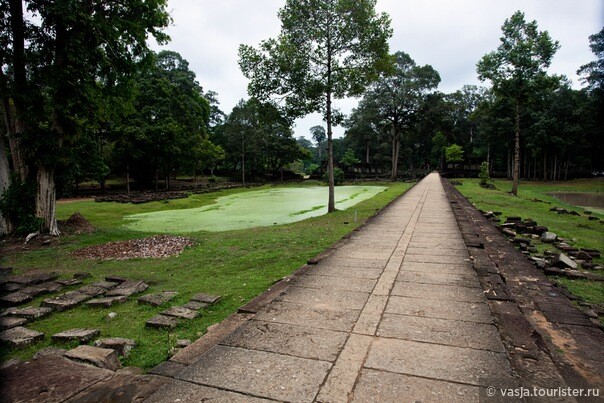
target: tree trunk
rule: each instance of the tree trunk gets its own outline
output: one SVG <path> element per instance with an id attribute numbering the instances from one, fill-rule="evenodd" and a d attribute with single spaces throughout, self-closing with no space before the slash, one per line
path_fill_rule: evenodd
<path id="1" fill-rule="evenodd" d="M 130 195 L 130 167 L 129 163 L 127 163 L 126 180 L 127 194 Z"/>
<path id="2" fill-rule="evenodd" d="M 543 180 L 546 181 L 547 181 L 547 153 L 544 152 L 543 157 Z"/>
<path id="3" fill-rule="evenodd" d="M 557 170 L 557 154 L 554 155 L 553 168 L 553 172 L 552 177 L 553 181 L 556 181 L 558 179 Z"/>
<path id="4" fill-rule="evenodd" d="M 367 141 L 365 148 L 366 159 L 366 163 L 369 164 L 370 162 L 370 145 Z"/>
<path id="5" fill-rule="evenodd" d="M 245 187 L 245 156 L 243 153 L 241 157 L 242 173 L 242 183 Z"/>
<path id="6" fill-rule="evenodd" d="M 56 236 L 60 235 L 56 219 L 55 211 L 56 207 L 56 193 L 54 175 L 54 168 L 42 165 L 38 167 L 37 177 L 38 189 L 36 196 L 36 217 L 42 220 L 40 231 L 43 233 L 48 233 Z"/>
<path id="7" fill-rule="evenodd" d="M 0 198 L 1 198 L 10 185 L 9 165 L 6 152 L 4 140 L 4 136 L 0 133 Z M 0 235 L 8 234 L 12 232 L 13 226 L 11 221 L 8 215 L 0 215 Z"/>
<path id="8" fill-rule="evenodd" d="M 398 133 L 395 125 L 393 125 L 392 132 L 392 156 L 391 171 L 391 175 L 390 180 L 394 181 L 397 179 L 398 171 L 398 164 L 400 144 Z"/>
<path id="9" fill-rule="evenodd" d="M 513 195 L 517 195 L 518 189 L 519 176 L 520 162 L 520 108 L 519 101 L 517 101 L 515 111 L 515 131 L 514 154 L 513 179 L 513 183 L 511 192 Z"/>
<path id="10" fill-rule="evenodd" d="M 332 121 L 331 98 L 331 92 L 328 91 L 326 95 L 326 113 L 327 135 L 327 140 L 328 162 L 327 168 L 328 172 L 328 185 L 329 189 L 328 204 L 328 212 L 332 212 L 336 210 L 335 207 L 335 187 L 334 174 L 333 151 L 332 128 Z"/>
<path id="11" fill-rule="evenodd" d="M 508 143 L 507 152 L 507 156 L 506 160 L 507 166 L 507 179 L 511 179 L 512 178 L 511 163 L 511 156 L 509 144 Z"/>

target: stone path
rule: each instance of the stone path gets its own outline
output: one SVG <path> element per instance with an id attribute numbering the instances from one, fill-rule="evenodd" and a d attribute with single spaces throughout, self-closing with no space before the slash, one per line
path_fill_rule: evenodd
<path id="1" fill-rule="evenodd" d="M 404 401 L 478 401 L 482 378 L 509 379 L 512 371 L 503 345 L 449 203 L 437 174 L 431 174 L 331 253 L 293 278 L 284 292 L 189 365 L 178 367 L 178 359 L 170 367 L 172 380 L 150 397 L 149 401 L 200 401 L 211 398 L 232 401 Z"/>

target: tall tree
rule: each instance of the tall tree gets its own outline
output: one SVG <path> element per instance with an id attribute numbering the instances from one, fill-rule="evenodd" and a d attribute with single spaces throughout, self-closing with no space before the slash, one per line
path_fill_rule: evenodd
<path id="1" fill-rule="evenodd" d="M 529 100 L 532 94 L 536 92 L 548 82 L 546 70 L 559 46 L 558 41 L 553 41 L 547 31 L 538 31 L 537 21 L 527 22 L 523 13 L 518 11 L 503 23 L 501 42 L 497 50 L 487 54 L 476 64 L 480 80 L 491 80 L 495 93 L 513 99 L 515 104 L 515 126 L 513 179 L 512 194 L 517 195 L 520 166 L 520 146 L 521 110 Z"/>
<path id="2" fill-rule="evenodd" d="M 285 98 L 287 112 L 294 116 L 301 116 L 314 111 L 323 113 L 327 128 L 329 192 L 328 211 L 335 211 L 332 126 L 340 122 L 332 106 L 333 99 L 360 94 L 366 85 L 376 77 L 377 72 L 387 66 L 388 40 L 392 33 L 389 17 L 385 14 L 377 14 L 375 10 L 376 0 L 287 0 L 285 6 L 278 12 L 283 26 L 278 39 L 269 39 L 261 42 L 258 49 L 244 45 L 239 47 L 240 68 L 250 81 L 248 88 L 250 94 L 261 99 L 267 99 L 272 97 Z"/>
<path id="3" fill-rule="evenodd" d="M 36 175 L 38 186 L 36 198 L 36 215 L 41 221 L 41 232 L 59 235 L 55 214 L 55 170 L 62 153 L 72 144 L 97 105 L 100 88 L 117 83 L 136 70 L 137 65 L 148 54 L 147 37 L 152 34 L 160 43 L 169 39 L 160 30 L 169 23 L 165 0 L 135 0 L 123 2 L 57 0 L 52 2 L 27 0 L 8 0 L 10 25 L 0 23 L 0 37 L 9 39 L 3 46 L 6 57 L 2 57 L 3 76 L 7 76 L 8 95 L 15 108 L 3 108 L 5 115 L 9 114 L 13 132 L 8 136 L 19 140 L 17 152 L 25 151 Z M 3 10 L 7 4 L 3 1 Z"/>
<path id="4" fill-rule="evenodd" d="M 317 125 L 310 128 L 310 132 L 313 138 L 317 144 L 319 162 L 322 158 L 322 153 L 323 143 L 325 142 L 326 138 L 326 133 L 324 127 L 322 126 Z"/>

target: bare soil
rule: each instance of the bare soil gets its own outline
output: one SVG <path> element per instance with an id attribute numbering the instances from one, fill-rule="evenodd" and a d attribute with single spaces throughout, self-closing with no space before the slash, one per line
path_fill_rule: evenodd
<path id="1" fill-rule="evenodd" d="M 179 236 L 157 235 L 152 237 L 115 242 L 111 242 L 100 245 L 95 245 L 74 251 L 72 254 L 77 257 L 83 259 L 122 260 L 137 258 L 163 258 L 178 255 L 183 251 L 185 247 L 193 245 L 193 241 L 187 238 Z"/>

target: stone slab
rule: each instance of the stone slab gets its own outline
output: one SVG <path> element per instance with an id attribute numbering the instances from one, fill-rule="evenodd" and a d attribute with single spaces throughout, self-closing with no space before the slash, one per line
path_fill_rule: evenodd
<path id="1" fill-rule="evenodd" d="M 498 352 L 505 352 L 497 329 L 494 325 L 464 321 L 454 321 L 442 319 L 423 317 L 417 317 L 385 313 L 376 334 L 381 337 L 395 338 L 423 342 L 478 349 L 483 349 Z"/>
<path id="2" fill-rule="evenodd" d="M 18 317 L 4 316 L 5 317 L 0 317 L 0 330 L 3 330 L 12 328 L 26 324 L 29 321 L 25 318 Z"/>
<path id="3" fill-rule="evenodd" d="M 309 402 L 313 400 L 330 368 L 331 364 L 327 362 L 307 359 L 266 352 L 250 350 L 226 346 L 216 346 L 210 350 L 197 362 L 191 365 L 178 375 L 178 379 L 267 398 L 284 401 Z"/>
<path id="4" fill-rule="evenodd" d="M 176 380 L 172 380 L 162 387 L 155 393 L 148 398 L 145 402 L 150 403 L 163 403 L 168 402 L 189 403 L 210 402 L 214 401 L 218 402 L 239 403 L 252 403 L 273 402 L 273 400 L 268 400 L 248 395 L 200 385 L 190 382 Z"/>
<path id="5" fill-rule="evenodd" d="M 106 290 L 109 290 L 114 288 L 118 286 L 119 284 L 120 283 L 103 280 L 103 281 L 96 282 L 91 284 L 91 286 L 98 287 L 100 287 Z"/>
<path id="6" fill-rule="evenodd" d="M 212 304 L 216 302 L 220 299 L 220 296 L 203 293 L 199 293 L 190 298 L 192 299 L 190 300 L 208 304 Z"/>
<path id="7" fill-rule="evenodd" d="M 137 375 L 122 373 L 117 373 L 109 379 L 98 382 L 94 384 L 69 400 L 70 403 L 110 402 L 143 402 L 169 380 L 165 378 L 152 375 Z"/>
<path id="8" fill-rule="evenodd" d="M 91 297 L 95 297 L 103 294 L 108 290 L 104 288 L 99 286 L 91 285 L 85 285 L 87 286 L 80 287 L 77 291 L 80 293 L 88 295 Z"/>
<path id="9" fill-rule="evenodd" d="M 369 294 L 364 292 L 356 292 L 337 290 L 325 290 L 312 288 L 298 287 L 294 286 L 287 289 L 279 298 L 284 301 L 293 302 L 310 305 L 314 307 L 321 308 L 351 309 L 358 310 L 362 309 L 367 301 Z"/>
<path id="10" fill-rule="evenodd" d="M 505 354 L 488 351 L 448 346 L 396 339 L 376 338 L 373 343 L 365 363 L 366 368 L 381 370 L 403 374 L 480 386 L 480 378 L 488 377 L 506 379 L 510 377 L 511 369 Z"/>
<path id="11" fill-rule="evenodd" d="M 109 296 L 124 296 L 128 297 L 134 294 L 142 292 L 146 290 L 149 286 L 143 281 L 132 281 L 128 280 L 123 282 L 115 288 L 109 291 L 104 295 Z M 111 281 L 107 278 L 106 279 L 107 281 Z"/>
<path id="12" fill-rule="evenodd" d="M 78 362 L 93 365 L 99 368 L 107 369 L 111 371 L 114 371 L 121 367 L 116 350 L 85 345 L 81 345 L 69 351 L 65 354 L 65 358 Z"/>
<path id="13" fill-rule="evenodd" d="M 34 360 L 17 364 L 0 370 L 0 378 L 2 382 L 2 400 L 13 402 L 56 402 L 68 400 L 93 384 L 108 379 L 113 376 L 113 372 L 83 365 L 72 362 L 58 355 L 46 355 Z"/>
<path id="14" fill-rule="evenodd" d="M 401 266 L 401 271 L 429 272 L 432 273 L 454 274 L 471 275 L 475 275 L 471 265 L 467 264 L 458 264 L 434 263 L 414 262 L 405 260 Z"/>
<path id="15" fill-rule="evenodd" d="M 402 282 L 395 282 L 394 286 L 391 292 L 392 295 L 409 297 L 467 302 L 485 302 L 484 292 L 480 289 L 474 288 L 440 284 L 429 284 Z"/>
<path id="16" fill-rule="evenodd" d="M 467 275 L 456 273 L 450 273 L 426 272 L 402 271 L 397 276 L 396 281 L 417 283 L 432 284 L 457 285 L 467 287 L 480 288 L 480 284 L 475 274 Z"/>
<path id="17" fill-rule="evenodd" d="M 432 263 L 436 263 L 458 265 L 467 264 L 471 263 L 469 257 L 466 252 L 463 256 L 444 256 L 428 254 L 419 254 L 415 255 L 409 254 L 405 256 L 405 261 L 414 262 Z"/>
<path id="18" fill-rule="evenodd" d="M 179 293 L 175 291 L 163 291 L 165 292 L 158 293 L 148 294 L 138 298 L 137 300 L 139 304 L 145 304 L 157 307 L 170 301 Z"/>
<path id="19" fill-rule="evenodd" d="M 64 286 L 68 286 L 77 285 L 82 283 L 82 281 L 78 279 L 73 278 L 71 279 L 61 279 L 54 281 L 57 283 Z"/>
<path id="20" fill-rule="evenodd" d="M 184 319 L 189 319 L 187 320 L 193 319 L 198 316 L 199 316 L 199 312 L 180 306 L 173 306 L 168 309 L 161 312 L 161 315 L 169 316 Z"/>
<path id="21" fill-rule="evenodd" d="M 341 256 L 339 254 L 335 256 L 333 255 L 321 261 L 321 265 L 331 266 L 348 267 L 364 268 L 383 269 L 386 265 L 388 261 L 388 258 L 378 259 L 373 259 L 351 258 Z"/>
<path id="22" fill-rule="evenodd" d="M 206 303 L 195 301 L 190 301 L 183 305 L 184 309 L 185 308 L 196 311 L 208 306 L 210 306 Z"/>
<path id="23" fill-rule="evenodd" d="M 479 402 L 480 387 L 475 386 L 405 375 L 369 369 L 364 369 L 361 373 L 354 391 L 352 402 L 364 403 L 369 402 L 445 402 L 458 403 Z"/>
<path id="24" fill-rule="evenodd" d="M 56 342 L 64 342 L 77 341 L 81 343 L 86 343 L 101 334 L 99 329 L 77 329 L 72 329 L 55 334 L 52 336 L 52 340 Z"/>
<path id="25" fill-rule="evenodd" d="M 347 333 L 329 330 L 275 323 L 253 320 L 245 323 L 234 332 L 221 341 L 221 344 L 231 346 L 272 352 L 307 358 L 333 362 L 337 357 L 348 336 Z"/>
<path id="26" fill-rule="evenodd" d="M 187 365 L 177 362 L 170 360 L 168 360 L 161 363 L 148 371 L 149 374 L 160 375 L 166 377 L 174 378 L 177 375 L 184 369 L 188 366 Z"/>
<path id="27" fill-rule="evenodd" d="M 319 308 L 308 305 L 286 302 L 274 302 L 257 314 L 256 318 L 264 321 L 298 325 L 340 331 L 350 331 L 354 325 L 361 311 L 342 309 L 333 309 Z"/>
<path id="28" fill-rule="evenodd" d="M 43 283 L 34 285 L 30 285 L 26 287 L 20 289 L 20 293 L 21 292 L 28 294 L 35 298 L 37 296 L 58 291 L 62 288 L 61 284 L 54 282 L 47 282 Z"/>
<path id="29" fill-rule="evenodd" d="M 474 322 L 491 324 L 493 320 L 489 307 L 486 303 L 480 303 L 464 302 L 441 300 L 412 298 L 396 296 L 392 296 L 389 300 L 385 312 L 394 314 L 436 318 L 453 320 Z"/>
<path id="30" fill-rule="evenodd" d="M 110 275 L 105 277 L 105 281 L 118 283 L 119 284 L 120 284 L 125 282 L 129 280 L 125 278 L 120 276 L 112 275 Z"/>
<path id="31" fill-rule="evenodd" d="M 23 327 L 19 326 L 0 332 L 0 342 L 6 343 L 12 347 L 22 347 L 39 341 L 44 338 L 44 333 L 39 332 Z"/>
<path id="32" fill-rule="evenodd" d="M 119 356 L 127 357 L 132 349 L 136 347 L 137 343 L 133 340 L 124 338 L 115 337 L 113 338 L 108 338 L 96 340 L 93 344 L 98 347 L 115 350 Z"/>
<path id="33" fill-rule="evenodd" d="M 67 352 L 68 350 L 66 349 L 54 347 L 47 347 L 38 351 L 34 354 L 33 359 L 37 359 L 41 357 L 49 355 L 60 356 L 64 356 Z"/>
<path id="34" fill-rule="evenodd" d="M 156 328 L 168 328 L 172 329 L 178 325 L 178 319 L 174 317 L 165 316 L 160 314 L 161 315 L 157 315 L 146 321 L 146 326 Z"/>
<path id="35" fill-rule="evenodd" d="M 127 300 L 127 296 L 114 296 L 112 297 L 105 297 L 92 299 L 86 302 L 87 305 L 93 307 L 109 307 L 116 304 L 125 302 Z"/>
<path id="36" fill-rule="evenodd" d="M 308 274 L 300 277 L 296 282 L 297 286 L 326 289 L 331 290 L 351 291 L 360 292 L 371 292 L 377 281 L 376 279 L 358 278 L 349 278 L 345 281 L 342 281 L 339 277 L 316 275 L 312 275 Z"/>
<path id="37" fill-rule="evenodd" d="M 7 306 L 9 307 L 23 304 L 32 300 L 34 298 L 29 294 L 18 291 L 5 295 L 0 297 L 0 306 Z"/>
<path id="38" fill-rule="evenodd" d="M 61 311 L 65 310 L 70 309 L 78 305 L 87 300 L 91 299 L 91 296 L 76 291 L 72 291 L 58 296 L 53 298 L 48 298 L 42 301 L 41 306 L 49 307 L 55 310 Z"/>

